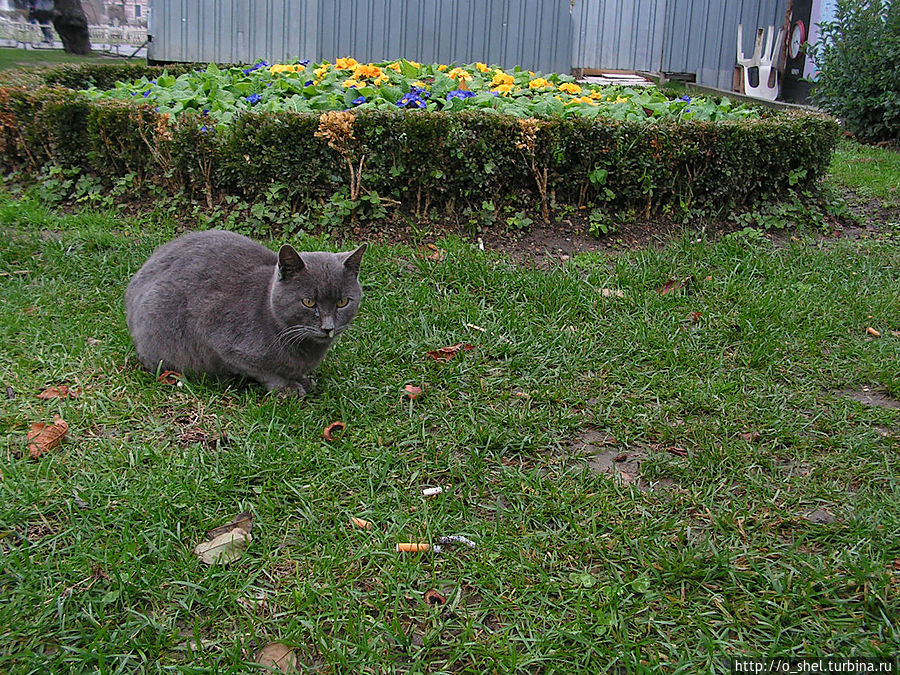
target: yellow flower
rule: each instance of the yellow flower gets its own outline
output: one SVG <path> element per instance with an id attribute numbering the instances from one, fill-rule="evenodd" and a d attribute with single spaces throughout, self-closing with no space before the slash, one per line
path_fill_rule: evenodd
<path id="1" fill-rule="evenodd" d="M 376 78 L 373 82 L 374 86 L 379 86 L 385 82 L 387 82 L 389 78 L 387 76 L 383 75 L 380 77 Z"/>
<path id="2" fill-rule="evenodd" d="M 326 75 L 330 65 L 324 62 L 322 66 L 314 70 L 315 75 L 317 79 L 321 80 Z"/>
<path id="3" fill-rule="evenodd" d="M 618 96 L 617 97 L 615 102 L 618 103 L 628 102 L 628 100 L 626 97 Z"/>
<path id="4" fill-rule="evenodd" d="M 532 77 L 532 79 L 535 75 L 534 71 L 528 70 L 530 71 L 527 71 L 529 75 L 529 77 Z"/>
<path id="5" fill-rule="evenodd" d="M 383 75 L 381 68 L 370 63 L 371 64 L 365 65 L 359 64 L 354 67 L 353 72 L 353 76 L 355 79 L 378 78 Z"/>
<path id="6" fill-rule="evenodd" d="M 582 90 L 581 87 L 576 84 L 572 83 L 563 83 L 558 86 L 560 91 L 571 94 L 580 94 Z"/>
<path id="7" fill-rule="evenodd" d="M 401 72 L 401 67 L 399 63 L 395 61 L 387 66 L 389 68 L 397 72 Z"/>
<path id="8" fill-rule="evenodd" d="M 597 100 L 601 100 L 603 99 L 603 95 L 601 91 L 599 90 L 593 90 L 590 95 L 591 98 Z"/>
<path id="9" fill-rule="evenodd" d="M 411 61 L 407 61 L 416 68 L 420 68 L 420 64 L 421 63 L 409 60 Z"/>
<path id="10" fill-rule="evenodd" d="M 480 62 L 476 62 L 475 66 L 477 70 L 483 73 L 490 72 L 490 68 L 484 63 Z"/>
<path id="11" fill-rule="evenodd" d="M 492 90 L 501 94 L 505 95 L 509 94 L 511 90 L 513 90 L 515 84 L 509 83 L 504 83 L 506 84 L 501 84 L 493 88 Z"/>
<path id="12" fill-rule="evenodd" d="M 348 58 L 340 58 L 336 59 L 335 66 L 336 69 L 352 70 L 359 64 L 355 59 L 347 57 Z"/>
<path id="13" fill-rule="evenodd" d="M 497 69 L 491 83 L 490 87 L 495 87 L 501 85 L 505 85 L 514 83 L 514 77 L 505 73 L 503 70 Z"/>
<path id="14" fill-rule="evenodd" d="M 584 103 L 596 106 L 598 104 L 595 100 L 588 96 L 583 96 L 581 97 L 576 97 L 570 100 L 569 103 Z"/>
<path id="15" fill-rule="evenodd" d="M 550 82 L 544 78 L 536 78 L 536 79 L 529 81 L 529 89 L 536 89 L 545 87 L 552 86 Z"/>
<path id="16" fill-rule="evenodd" d="M 445 64 L 440 64 L 437 69 L 439 72 L 443 72 L 447 70 L 448 66 Z"/>
<path id="17" fill-rule="evenodd" d="M 360 87 L 360 82 L 352 78 L 347 78 L 342 84 L 343 88 Z"/>
<path id="18" fill-rule="evenodd" d="M 271 74 L 281 73 L 300 72 L 305 70 L 304 66 L 297 64 L 273 64 L 269 69 Z"/>
<path id="19" fill-rule="evenodd" d="M 415 81 L 411 83 L 411 86 L 414 86 L 420 88 L 425 88 L 426 84 L 424 82 L 420 81 Z"/>
<path id="20" fill-rule="evenodd" d="M 468 73 L 468 72 L 461 68 L 457 67 L 452 69 L 448 74 L 451 79 L 464 80 L 472 80 L 472 75 Z"/>

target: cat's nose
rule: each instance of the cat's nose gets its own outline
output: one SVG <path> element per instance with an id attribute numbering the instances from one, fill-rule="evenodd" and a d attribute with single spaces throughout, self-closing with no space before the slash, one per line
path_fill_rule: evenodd
<path id="1" fill-rule="evenodd" d="M 334 323 L 332 319 L 327 319 L 322 321 L 321 327 L 322 331 L 326 333 L 328 337 L 333 337 L 334 333 Z"/>

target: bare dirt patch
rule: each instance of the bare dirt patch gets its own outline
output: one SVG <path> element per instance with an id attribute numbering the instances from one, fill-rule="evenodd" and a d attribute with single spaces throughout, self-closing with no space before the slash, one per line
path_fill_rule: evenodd
<path id="1" fill-rule="evenodd" d="M 900 400 L 895 399 L 885 392 L 877 389 L 873 389 L 869 387 L 864 387 L 859 390 L 844 389 L 836 392 L 839 396 L 850 398 L 864 405 L 868 406 L 892 409 L 900 409 Z"/>

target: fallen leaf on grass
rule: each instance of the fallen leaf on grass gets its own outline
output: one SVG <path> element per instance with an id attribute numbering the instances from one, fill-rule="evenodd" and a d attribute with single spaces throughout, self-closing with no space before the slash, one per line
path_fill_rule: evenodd
<path id="1" fill-rule="evenodd" d="M 740 433 L 740 438 L 745 441 L 749 443 L 757 441 L 760 437 L 760 432 L 756 431 L 749 431 Z"/>
<path id="2" fill-rule="evenodd" d="M 240 528 L 236 528 L 222 534 L 210 541 L 200 543 L 194 548 L 194 552 L 206 565 L 221 564 L 227 564 L 239 558 L 252 540 L 252 535 Z"/>
<path id="3" fill-rule="evenodd" d="M 205 534 L 210 541 L 223 534 L 229 532 L 235 529 L 240 529 L 249 534 L 251 532 L 253 521 L 253 515 L 249 512 L 245 511 L 234 517 L 230 523 L 210 530 Z"/>
<path id="4" fill-rule="evenodd" d="M 168 384 L 176 386 L 182 386 L 181 377 L 182 379 L 182 374 L 175 371 L 167 370 L 159 374 L 158 381 L 167 383 Z"/>
<path id="5" fill-rule="evenodd" d="M 474 349 L 474 345 L 466 343 L 458 343 L 453 345 L 444 347 L 427 352 L 428 356 L 436 360 L 448 361 L 460 351 L 468 351 Z"/>
<path id="6" fill-rule="evenodd" d="M 881 337 L 881 332 L 876 329 L 872 327 L 868 327 L 866 330 L 867 334 L 868 334 L 874 337 L 879 338 Z"/>
<path id="7" fill-rule="evenodd" d="M 27 435 L 29 454 L 30 458 L 35 459 L 45 452 L 49 452 L 60 444 L 67 433 L 69 425 L 56 414 L 54 421 L 49 424 L 41 422 L 33 423 Z"/>
<path id="8" fill-rule="evenodd" d="M 662 295 L 673 293 L 681 289 L 686 289 L 693 281 L 693 276 L 690 276 L 679 280 L 675 279 L 671 279 L 657 289 L 657 292 Z"/>
<path id="9" fill-rule="evenodd" d="M 422 396 L 424 392 L 423 388 L 413 385 L 405 385 L 404 390 L 406 395 L 409 399 L 414 400 Z"/>
<path id="10" fill-rule="evenodd" d="M 424 597 L 425 603 L 430 606 L 443 606 L 447 601 L 445 596 L 433 589 L 430 589 L 425 592 Z"/>
<path id="11" fill-rule="evenodd" d="M 276 669 L 283 673 L 291 673 L 296 672 L 297 658 L 295 654 L 291 648 L 281 643 L 270 643 L 260 650 L 255 659 L 256 663 L 271 669 Z"/>
<path id="12" fill-rule="evenodd" d="M 421 258 L 435 262 L 443 262 L 446 253 L 443 249 L 439 249 L 435 244 L 428 244 L 426 249 L 432 252 L 425 252 L 417 254 Z"/>
<path id="13" fill-rule="evenodd" d="M 56 386 L 53 386 L 46 389 L 36 396 L 43 400 L 48 400 L 56 398 L 74 398 L 81 394 L 81 389 L 71 389 L 66 385 L 60 385 Z"/>
<path id="14" fill-rule="evenodd" d="M 213 529 L 207 532 L 208 541 L 202 542 L 195 547 L 194 552 L 204 563 L 208 565 L 229 563 L 239 558 L 252 540 L 250 532 L 252 528 L 253 516 L 248 512 L 244 512 L 235 516 L 230 523 Z"/>
<path id="15" fill-rule="evenodd" d="M 665 451 L 670 453 L 679 457 L 686 457 L 688 453 L 685 449 L 675 446 L 665 447 Z"/>
<path id="16" fill-rule="evenodd" d="M 689 318 L 692 323 L 696 323 L 700 321 L 702 314 L 701 312 L 695 311 L 690 314 Z"/>
<path id="17" fill-rule="evenodd" d="M 347 425 L 341 421 L 335 421 L 326 427 L 323 432 L 323 438 L 327 441 L 333 441 L 333 434 L 336 432 L 343 431 Z"/>

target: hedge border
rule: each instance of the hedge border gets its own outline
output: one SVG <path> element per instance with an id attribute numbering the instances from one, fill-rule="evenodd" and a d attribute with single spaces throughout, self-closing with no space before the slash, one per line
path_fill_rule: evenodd
<path id="1" fill-rule="evenodd" d="M 835 119 L 810 112 L 763 111 L 761 118 L 721 122 L 667 121 L 640 123 L 581 117 L 524 120 L 491 112 L 363 111 L 350 115 L 353 136 L 331 144 L 321 131 L 320 115 L 288 113 L 246 113 L 225 131 L 206 128 L 203 117 L 183 116 L 176 121 L 147 107 L 119 101 L 89 101 L 84 94 L 58 86 L 0 88 L 0 167 L 37 175 L 45 165 L 72 166 L 110 181 L 132 171 L 140 184 L 151 180 L 173 193 L 183 190 L 213 205 L 229 194 L 250 202 L 260 199 L 274 182 L 285 186 L 281 195 L 295 205 L 369 193 L 395 200 L 401 210 L 418 215 L 430 208 L 453 210 L 487 201 L 548 216 L 552 204 L 631 210 L 647 214 L 660 209 L 689 207 L 716 210 L 781 196 L 791 189 L 809 187 L 823 175 L 840 131 Z M 88 65 L 49 69 L 45 81 L 83 87 L 87 81 L 108 86 L 118 79 L 163 71 L 157 66 Z"/>

